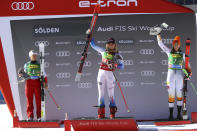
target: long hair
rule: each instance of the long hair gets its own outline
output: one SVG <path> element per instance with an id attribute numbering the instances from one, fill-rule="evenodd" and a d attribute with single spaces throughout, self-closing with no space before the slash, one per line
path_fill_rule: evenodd
<path id="1" fill-rule="evenodd" d="M 106 47 L 106 52 L 113 54 L 113 53 L 117 53 L 118 52 L 117 47 L 117 45 L 114 38 L 110 38 L 107 40 Z M 111 43 L 115 44 L 115 48 L 113 49 L 109 49 L 109 45 L 107 44 Z"/>
<path id="2" fill-rule="evenodd" d="M 171 53 L 176 53 L 178 51 L 175 51 L 174 46 L 171 51 Z M 179 47 L 178 52 L 182 52 L 180 48 Z"/>
<path id="3" fill-rule="evenodd" d="M 106 52 L 109 53 L 113 53 L 111 54 L 116 53 L 118 53 L 117 46 L 117 44 L 115 44 L 115 48 L 113 49 L 109 49 L 108 44 L 106 44 Z"/>
<path id="4" fill-rule="evenodd" d="M 175 36 L 175 37 L 172 44 L 173 46 L 172 51 L 171 49 L 171 53 L 175 53 L 176 52 L 174 48 L 174 44 L 177 42 L 180 46 L 181 45 L 180 38 L 180 36 Z M 179 47 L 178 52 L 181 52 L 181 49 Z"/>

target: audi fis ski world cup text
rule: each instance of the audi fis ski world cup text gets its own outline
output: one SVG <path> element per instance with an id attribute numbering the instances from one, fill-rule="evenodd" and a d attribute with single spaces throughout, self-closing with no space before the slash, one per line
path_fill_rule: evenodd
<path id="1" fill-rule="evenodd" d="M 81 8 L 90 7 L 96 5 L 98 2 L 100 5 L 100 7 L 115 7 L 113 6 L 122 7 L 131 7 L 129 6 L 137 7 L 138 5 L 138 0 L 100 0 L 92 2 L 92 0 L 81 0 L 83 1 L 79 1 L 79 7 Z"/>
<path id="2" fill-rule="evenodd" d="M 100 26 L 97 28 L 97 32 L 114 32 L 112 31 L 119 32 L 125 32 L 140 31 L 151 31 L 149 30 L 153 27 L 152 26 L 144 25 L 110 25 L 106 26 Z M 169 31 L 171 32 L 175 30 L 175 27 L 171 26 L 170 28 L 170 26 L 167 28 L 163 30 Z"/>

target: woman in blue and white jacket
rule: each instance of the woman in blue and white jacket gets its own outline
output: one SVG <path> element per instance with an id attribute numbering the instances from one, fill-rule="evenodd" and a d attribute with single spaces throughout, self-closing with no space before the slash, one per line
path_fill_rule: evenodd
<path id="1" fill-rule="evenodd" d="M 111 39 L 108 39 L 106 44 L 106 48 L 102 48 L 96 45 L 95 46 L 94 39 L 93 41 L 92 39 L 90 44 L 93 49 L 100 53 L 102 57 L 102 61 L 99 68 L 97 80 L 98 86 L 98 91 L 99 95 L 98 100 L 98 107 L 99 105 L 98 112 L 98 119 L 105 118 L 105 106 L 104 99 L 105 87 L 107 87 L 108 94 L 110 101 L 109 108 L 110 106 L 110 118 L 114 118 L 116 113 L 117 109 L 115 101 L 114 91 L 115 83 L 115 78 L 113 74 L 113 71 L 116 69 L 123 69 L 124 67 L 123 60 L 122 56 L 118 53 L 117 46 L 114 38 L 109 38 Z"/>

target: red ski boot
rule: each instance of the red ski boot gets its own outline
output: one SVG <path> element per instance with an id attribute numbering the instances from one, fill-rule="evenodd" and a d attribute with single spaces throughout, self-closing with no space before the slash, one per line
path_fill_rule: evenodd
<path id="1" fill-rule="evenodd" d="M 110 119 L 111 119 L 115 118 L 115 114 L 117 111 L 117 107 L 110 107 Z"/>
<path id="2" fill-rule="evenodd" d="M 98 119 L 102 119 L 105 118 L 105 107 L 99 107 L 98 110 Z"/>

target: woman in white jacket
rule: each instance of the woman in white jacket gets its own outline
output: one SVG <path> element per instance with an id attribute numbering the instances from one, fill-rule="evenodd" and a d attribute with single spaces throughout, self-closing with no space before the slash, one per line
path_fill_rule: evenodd
<path id="1" fill-rule="evenodd" d="M 168 69 L 167 78 L 168 94 L 169 110 L 170 112 L 169 119 L 172 120 L 174 119 L 173 114 L 174 104 L 175 100 L 175 96 L 176 96 L 177 104 L 177 108 L 178 112 L 177 117 L 178 120 L 182 120 L 181 109 L 182 109 L 183 101 L 183 88 L 184 74 L 182 70 L 184 67 L 185 57 L 185 53 L 183 53 L 180 49 L 181 42 L 180 41 L 180 37 L 178 36 L 175 37 L 172 44 L 173 44 L 173 48 L 171 49 L 170 49 L 163 44 L 162 39 L 160 35 L 157 35 L 157 38 L 158 44 L 163 51 L 167 54 L 168 58 Z M 190 67 L 187 70 L 191 76 L 191 71 Z"/>

